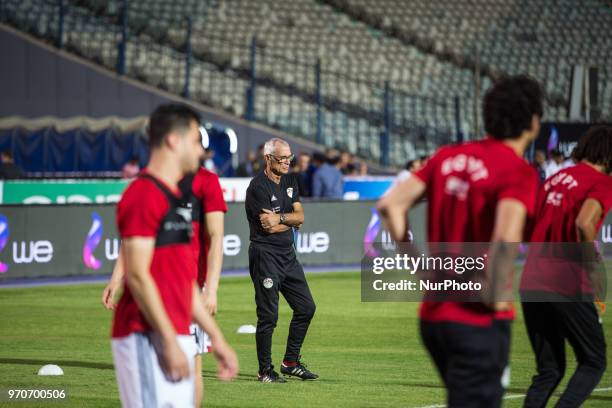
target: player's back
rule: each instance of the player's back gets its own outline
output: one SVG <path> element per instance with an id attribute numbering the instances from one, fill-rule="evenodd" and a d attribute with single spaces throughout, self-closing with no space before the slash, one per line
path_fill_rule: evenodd
<path id="1" fill-rule="evenodd" d="M 494 226 L 496 206 L 502 198 L 514 198 L 524 203 L 527 208 L 531 209 L 535 202 L 535 193 L 537 186 L 537 175 L 534 169 L 505 144 L 492 138 L 447 147 L 440 150 L 417 175 L 427 184 L 428 216 L 428 242 L 486 242 L 490 241 Z"/>
<path id="2" fill-rule="evenodd" d="M 429 243 L 442 242 L 487 242 L 491 240 L 495 222 L 496 207 L 502 199 L 516 199 L 524 205 L 528 215 L 532 215 L 535 203 L 538 180 L 536 171 L 516 154 L 514 150 L 502 142 L 490 138 L 484 140 L 443 148 L 415 175 L 426 183 L 426 194 L 428 201 L 428 239 Z M 420 318 L 425 321 L 448 321 L 471 325 L 484 326 L 490 325 L 493 319 L 513 319 L 514 311 L 496 312 L 480 303 L 472 302 L 438 301 L 430 299 L 426 294 L 420 310 Z"/>
<path id="3" fill-rule="evenodd" d="M 531 237 L 531 242 L 577 242 L 576 219 L 584 202 L 589 198 L 597 199 L 604 206 L 612 196 L 612 177 L 602 173 L 585 163 L 580 163 L 575 166 L 563 169 L 547 179 L 544 183 L 539 193 L 534 227 Z M 598 230 L 603 220 L 603 215 L 597 227 Z"/>
<path id="4" fill-rule="evenodd" d="M 576 220 L 585 201 L 589 198 L 597 200 L 602 207 L 602 214 L 595 229 L 599 229 L 609 208 L 612 204 L 612 177 L 602 173 L 586 163 L 580 163 L 575 166 L 561 170 L 546 180 L 539 192 L 535 219 L 528 256 L 521 277 L 521 289 L 524 302 L 532 296 L 539 300 L 544 292 L 552 300 L 551 294 L 563 297 L 590 296 L 592 292 L 591 283 L 581 256 L 585 244 L 577 244 L 578 240 L 576 225 Z"/>

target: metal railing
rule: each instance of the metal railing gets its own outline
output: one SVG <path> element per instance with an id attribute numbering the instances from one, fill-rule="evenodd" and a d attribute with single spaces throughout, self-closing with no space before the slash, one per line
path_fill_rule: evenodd
<path id="1" fill-rule="evenodd" d="M 223 109 L 233 114 L 295 134 L 324 145 L 340 147 L 386 165 L 401 165 L 409 159 L 430 153 L 440 145 L 463 140 L 471 131 L 466 125 L 470 120 L 467 108 L 471 102 L 461 97 L 438 99 L 412 94 L 395 87 L 390 81 L 380 82 L 372 75 L 368 76 L 349 68 L 342 72 L 326 67 L 321 60 L 305 61 L 287 54 L 287 50 L 272 48 L 254 38 L 247 43 L 208 36 L 204 39 L 196 34 L 190 17 L 180 23 L 173 23 L 170 30 L 154 38 L 150 33 L 132 26 L 127 0 L 115 2 L 121 6 L 113 16 L 81 6 L 88 1 L 48 0 L 0 0 L 0 19 L 33 34 L 53 41 L 56 46 L 81 55 L 121 74 L 135 78 L 207 105 Z"/>

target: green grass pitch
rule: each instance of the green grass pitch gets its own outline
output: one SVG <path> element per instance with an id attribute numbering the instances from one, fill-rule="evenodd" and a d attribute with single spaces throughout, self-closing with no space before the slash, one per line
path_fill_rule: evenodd
<path id="1" fill-rule="evenodd" d="M 302 351 L 304 361 L 322 378 L 314 382 L 291 380 L 285 384 L 260 384 L 254 380 L 257 368 L 254 335 L 236 334 L 239 325 L 256 323 L 253 288 L 248 277 L 226 278 L 222 280 L 219 296 L 220 309 L 218 320 L 228 339 L 238 353 L 241 367 L 239 377 L 231 383 L 222 383 L 214 378 L 214 362 L 210 356 L 204 357 L 205 407 L 282 407 L 294 401 L 305 407 L 420 407 L 443 404 L 445 392 L 434 369 L 420 342 L 417 327 L 417 303 L 360 303 L 360 279 L 358 273 L 309 274 L 308 278 L 318 308 Z M 66 388 L 69 394 L 69 401 L 51 403 L 9 402 L 0 400 L 0 406 L 29 407 L 116 407 L 120 405 L 112 363 L 109 338 L 111 314 L 103 309 L 100 303 L 102 285 L 88 284 L 0 290 L 0 390 L 10 388 Z M 519 312 L 519 319 L 514 323 L 511 360 L 512 380 L 504 407 L 519 407 L 534 370 L 533 357 Z M 273 358 L 278 367 L 282 358 L 290 316 L 290 308 L 282 300 L 279 323 L 274 336 Z M 608 369 L 598 387 L 602 390 L 593 394 L 584 407 L 612 407 L 612 369 Z M 66 374 L 61 377 L 36 377 L 37 368 L 48 363 L 60 364 Z M 612 314 L 605 323 L 606 338 L 610 339 L 612 332 Z M 562 388 L 574 366 L 571 352 L 568 348 L 569 366 Z"/>

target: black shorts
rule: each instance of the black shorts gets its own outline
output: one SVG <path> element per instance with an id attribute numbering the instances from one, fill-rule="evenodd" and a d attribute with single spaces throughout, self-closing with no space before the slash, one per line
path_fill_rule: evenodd
<path id="1" fill-rule="evenodd" d="M 495 320 L 490 327 L 482 327 L 450 322 L 436 322 L 420 321 L 422 339 L 434 362 L 447 389 L 447 402 L 449 408 L 464 407 L 472 407 L 493 408 L 501 406 L 504 388 L 509 380 L 508 366 L 510 345 L 511 322 L 506 320 Z"/>

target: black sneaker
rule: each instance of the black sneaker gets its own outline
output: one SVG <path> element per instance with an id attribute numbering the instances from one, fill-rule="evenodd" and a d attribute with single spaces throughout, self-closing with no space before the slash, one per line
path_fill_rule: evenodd
<path id="1" fill-rule="evenodd" d="M 313 373 L 307 369 L 305 364 L 302 364 L 298 359 L 297 365 L 293 366 L 287 366 L 283 363 L 280 370 L 283 375 L 295 376 L 304 380 L 316 380 L 319 376 Z"/>
<path id="2" fill-rule="evenodd" d="M 263 373 L 258 373 L 257 379 L 261 382 L 266 383 L 286 383 L 287 381 L 276 372 L 273 370 L 274 366 L 272 366 L 268 369 L 263 371 Z"/>

